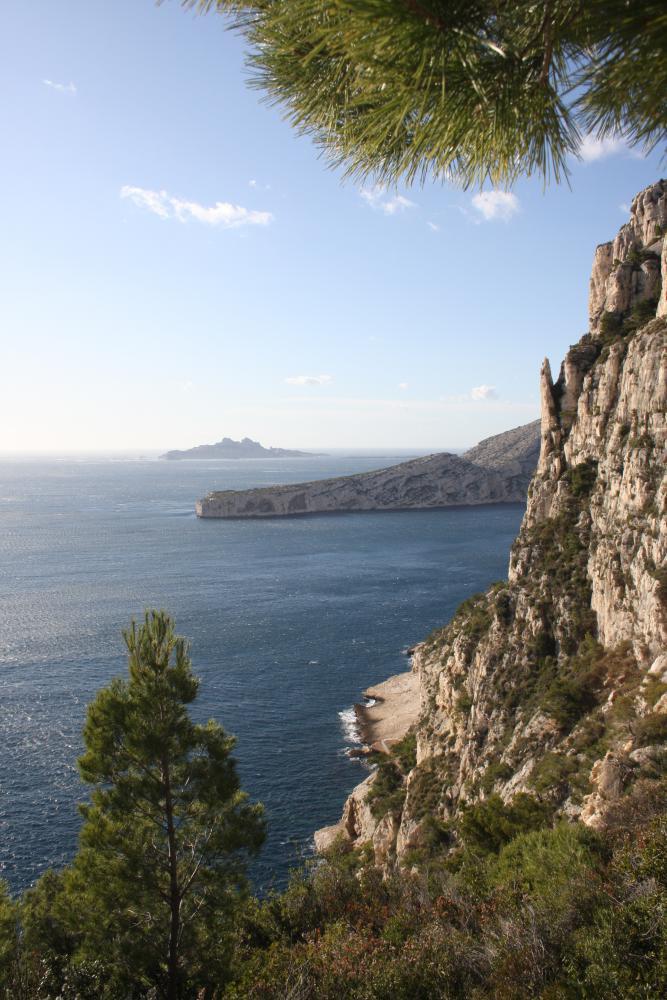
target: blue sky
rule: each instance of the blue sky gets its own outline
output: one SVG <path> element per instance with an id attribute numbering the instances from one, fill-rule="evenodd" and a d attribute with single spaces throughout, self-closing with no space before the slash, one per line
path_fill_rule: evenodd
<path id="1" fill-rule="evenodd" d="M 4 0 L 0 12 L 2 226 L 0 230 L 0 452 L 176 448 L 244 434 L 276 446 L 434 449 L 465 446 L 538 416 L 537 376 L 545 354 L 556 369 L 567 347 L 585 332 L 589 270 L 595 244 L 614 236 L 635 193 L 661 175 L 659 155 L 640 158 L 617 144 L 587 144 L 585 162 L 573 164 L 571 184 L 545 189 L 538 179 L 519 182 L 510 196 L 438 185 L 394 191 L 363 190 L 326 167 L 309 139 L 297 136 L 247 83 L 242 44 L 216 15 L 200 18 L 170 2 L 158 7 L 151 0 Z"/>

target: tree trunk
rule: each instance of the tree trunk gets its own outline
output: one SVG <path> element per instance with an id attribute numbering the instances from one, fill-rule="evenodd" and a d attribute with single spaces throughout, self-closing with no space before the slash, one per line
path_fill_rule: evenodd
<path id="1" fill-rule="evenodd" d="M 170 925 L 168 963 L 167 1000 L 178 1000 L 179 995 L 178 940 L 180 929 L 180 897 L 178 881 L 175 831 L 173 813 L 173 806 L 170 783 L 169 761 L 163 760 L 163 778 L 165 785 L 165 812 L 167 824 L 170 882 Z"/>

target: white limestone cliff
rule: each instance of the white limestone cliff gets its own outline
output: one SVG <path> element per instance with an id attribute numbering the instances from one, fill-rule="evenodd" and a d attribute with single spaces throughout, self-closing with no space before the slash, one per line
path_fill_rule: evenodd
<path id="1" fill-rule="evenodd" d="M 667 222 L 667 183 L 662 181 L 642 191 L 632 203 L 631 220 L 613 241 L 595 250 L 590 303 L 591 332 L 569 351 L 555 383 L 546 360 L 540 378 L 542 406 L 540 459 L 529 489 L 526 516 L 510 557 L 509 581 L 465 602 L 450 623 L 418 646 L 413 663 L 419 673 L 423 711 L 416 729 L 416 762 L 404 779 L 405 796 L 399 811 L 392 803 L 390 823 L 376 806 L 372 824 L 356 832 L 354 842 L 375 844 L 376 832 L 383 823 L 382 849 L 375 852 L 377 864 L 395 856 L 399 863 L 424 846 L 427 828 L 449 829 L 464 806 L 496 793 L 506 802 L 526 791 L 558 814 L 600 827 L 607 809 L 637 780 L 661 773 L 667 759 L 664 737 L 654 745 L 647 741 L 666 730 L 659 721 L 667 709 L 667 325 L 655 254 L 664 259 L 662 234 Z M 388 831 L 396 829 L 394 844 L 387 844 Z"/>

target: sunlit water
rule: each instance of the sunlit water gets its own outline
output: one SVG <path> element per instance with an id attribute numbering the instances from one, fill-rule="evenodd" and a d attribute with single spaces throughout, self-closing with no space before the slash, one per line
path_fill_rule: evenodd
<path id="1" fill-rule="evenodd" d="M 199 720 L 214 717 L 239 738 L 236 751 L 243 788 L 266 805 L 270 836 L 252 874 L 257 890 L 283 884 L 289 868 L 311 850 L 313 830 L 338 819 L 346 793 L 364 776 L 360 765 L 344 754 L 349 741 L 345 713 L 365 687 L 407 667 L 403 650 L 446 621 L 460 600 L 506 574 L 508 552 L 523 513 L 521 504 L 413 512 L 328 515 L 258 521 L 199 521 L 193 515 L 194 500 L 209 490 L 337 475 L 392 464 L 390 456 L 247 462 L 70 461 L 2 462 L 0 468 L 0 872 L 15 891 L 28 885 L 49 866 L 62 866 L 75 851 L 79 821 L 76 805 L 86 794 L 75 770 L 86 706 L 99 687 L 126 668 L 120 630 L 147 607 L 165 607 L 176 619 L 178 631 L 191 639 L 193 664 L 203 683 L 194 711 Z"/>

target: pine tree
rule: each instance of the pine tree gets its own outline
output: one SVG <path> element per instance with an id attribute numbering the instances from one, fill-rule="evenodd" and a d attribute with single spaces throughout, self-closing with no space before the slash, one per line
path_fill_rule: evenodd
<path id="1" fill-rule="evenodd" d="M 567 175 L 567 156 L 578 151 L 582 131 L 602 136 L 619 133 L 631 142 L 650 146 L 664 139 L 667 128 L 667 11 L 663 0 L 542 0 L 209 0 L 182 0 L 183 5 L 223 12 L 248 41 L 255 85 L 265 90 L 269 100 L 282 106 L 289 121 L 300 131 L 313 136 L 331 162 L 345 165 L 349 173 L 389 182 L 452 178 L 466 185 L 483 182 L 510 183 L 520 174 L 536 172 L 546 178 Z"/>
<path id="2" fill-rule="evenodd" d="M 82 778 L 94 786 L 90 803 L 81 807 L 84 818 L 80 850 L 67 877 L 67 894 L 77 913 L 78 962 L 101 959 L 131 996 L 152 985 L 168 1000 L 194 994 L 211 983 L 225 981 L 231 917 L 243 886 L 243 859 L 260 847 L 264 834 L 261 806 L 251 805 L 240 788 L 231 751 L 235 741 L 216 723 L 194 724 L 187 711 L 197 694 L 198 681 L 193 675 L 185 641 L 175 636 L 173 622 L 164 612 L 151 611 L 141 626 L 133 625 L 124 635 L 129 654 L 129 680 L 117 679 L 100 691 L 89 707 L 84 732 L 86 750 L 79 762 Z"/>

